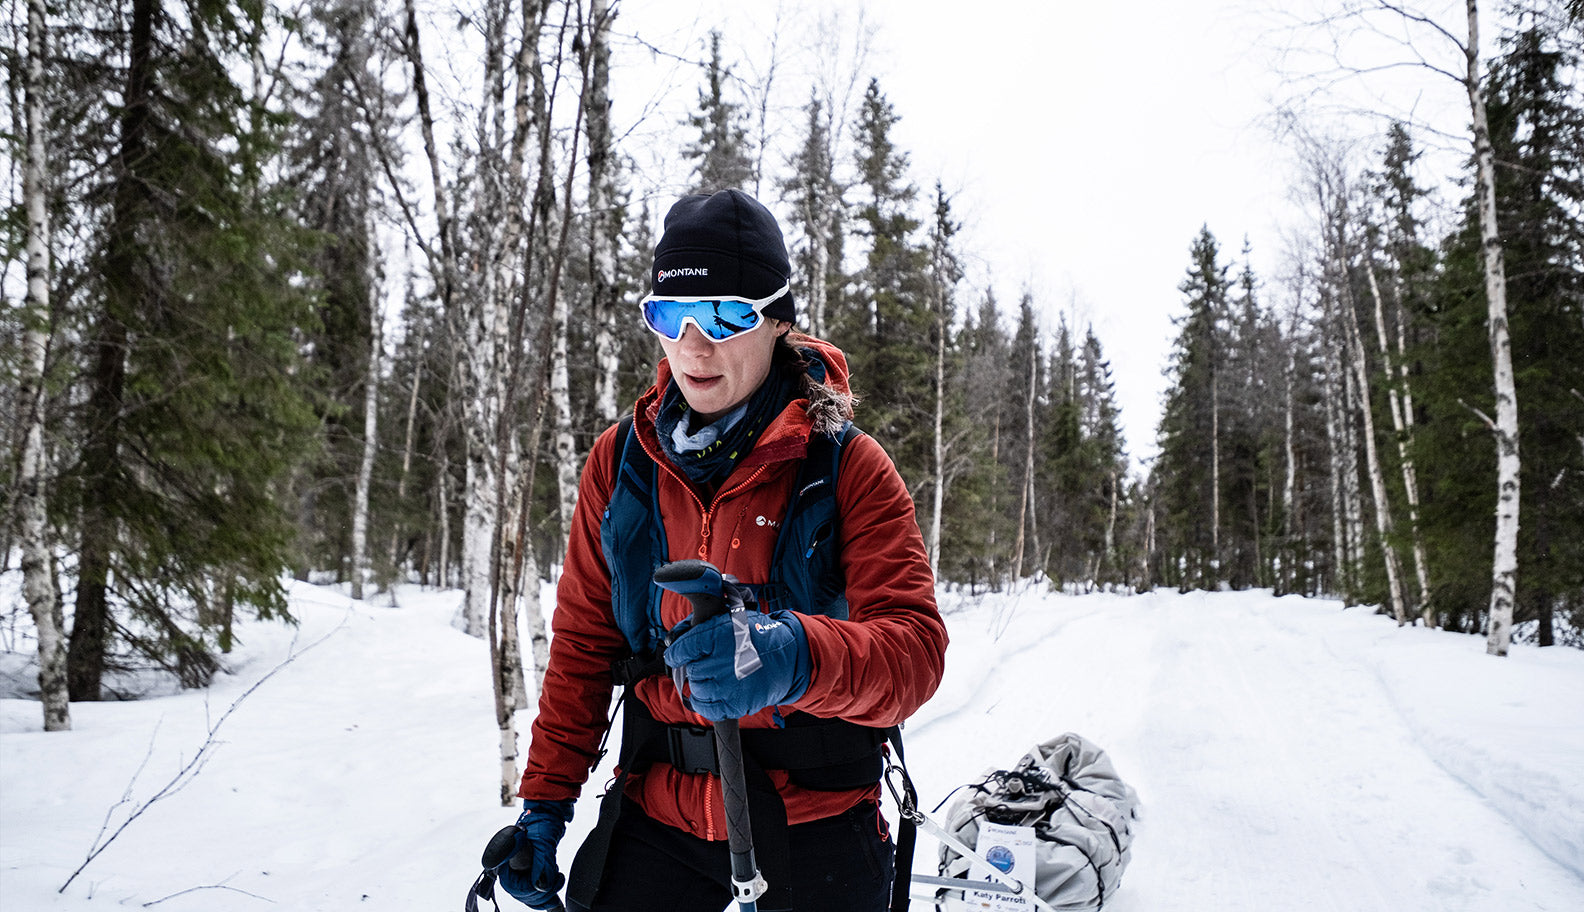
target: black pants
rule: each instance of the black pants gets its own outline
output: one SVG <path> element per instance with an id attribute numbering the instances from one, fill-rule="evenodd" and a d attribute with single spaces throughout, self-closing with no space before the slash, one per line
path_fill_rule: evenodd
<path id="1" fill-rule="evenodd" d="M 628 801 L 613 833 L 602 882 L 592 910 L 572 902 L 570 912 L 720 912 L 732 904 L 729 850 L 725 841 L 707 841 L 650 819 Z M 894 860 L 894 845 L 876 804 L 862 804 L 843 814 L 789 827 L 793 912 L 884 912 L 888 908 Z M 761 904 L 761 912 L 786 912 Z"/>

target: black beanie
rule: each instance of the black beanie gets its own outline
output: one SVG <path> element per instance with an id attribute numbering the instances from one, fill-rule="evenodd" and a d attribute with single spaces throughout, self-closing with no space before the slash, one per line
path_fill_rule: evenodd
<path id="1" fill-rule="evenodd" d="M 662 237 L 655 248 L 651 278 L 653 294 L 681 297 L 728 296 L 756 299 L 768 297 L 789 283 L 790 264 L 778 222 L 765 206 L 740 190 L 730 189 L 707 195 L 699 194 L 682 197 L 666 214 Z M 793 321 L 796 307 L 789 291 L 762 311 L 768 318 Z"/>

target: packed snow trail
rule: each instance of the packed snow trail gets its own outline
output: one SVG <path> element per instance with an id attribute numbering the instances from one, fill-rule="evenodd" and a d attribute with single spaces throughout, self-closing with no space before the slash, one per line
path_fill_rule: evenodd
<path id="1" fill-rule="evenodd" d="M 1071 729 L 1110 751 L 1121 775 L 1140 791 L 1143 813 L 1123 887 L 1108 909 L 1159 912 L 1175 910 L 1559 910 L 1584 908 L 1581 875 L 1549 857 L 1487 801 L 1435 762 L 1370 662 L 1335 649 L 1358 620 L 1330 632 L 1317 603 L 1253 593 L 1163 593 L 1134 597 L 1054 598 L 1038 595 L 996 597 L 952 615 L 948 676 L 941 693 L 907 728 L 913 775 L 926 802 L 978 777 L 987 764 L 1008 767 L 1036 742 Z M 1577 778 L 1571 794 L 1532 798 L 1580 821 Z M 1397 629 L 1381 619 L 1362 618 L 1385 636 L 1451 638 L 1449 634 Z M 1584 726 L 1577 698 L 1556 707 L 1558 728 Z M 1576 770 L 1584 755 L 1576 731 L 1567 736 Z M 960 661 L 975 655 L 994 656 L 980 665 Z"/>
<path id="2" fill-rule="evenodd" d="M 1584 652 L 1518 646 L 1506 660 L 1485 657 L 1481 638 L 1397 627 L 1363 609 L 1258 593 L 1056 596 L 1029 590 L 974 598 L 942 594 L 951 639 L 944 685 L 905 730 L 909 762 L 926 812 L 988 768 L 1009 766 L 1036 742 L 1071 729 L 1105 748 L 1144 804 L 1131 864 L 1109 909 L 1119 912 L 1273 912 L 1300 910 L 1496 912 L 1584 908 Z M 242 644 L 208 693 L 178 693 L 125 703 L 76 704 L 72 733 L 43 734 L 36 700 L 0 699 L 0 908 L 25 912 L 151 906 L 163 912 L 438 910 L 458 908 L 489 836 L 516 816 L 496 802 L 498 761 L 486 645 L 453 629 L 458 594 L 402 589 L 397 609 L 380 599 L 354 603 L 334 588 L 295 585 L 291 594 L 301 630 L 251 622 L 238 629 Z M 216 719 L 255 683 L 221 729 L 198 778 L 148 809 L 61 895 L 56 890 L 85 856 L 109 814 L 110 830 L 193 756 Z M 564 869 L 593 821 L 610 758 L 587 787 L 560 853 Z M 0 654 L 0 684 L 9 698 L 25 692 L 35 671 L 24 655 Z M 936 844 L 923 836 L 917 872 L 933 873 Z"/>

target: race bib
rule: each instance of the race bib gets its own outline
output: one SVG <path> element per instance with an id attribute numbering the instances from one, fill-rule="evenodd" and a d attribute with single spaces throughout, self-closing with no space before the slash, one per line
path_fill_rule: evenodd
<path id="1" fill-rule="evenodd" d="M 975 850 L 1000 873 L 1023 883 L 1031 892 L 1036 884 L 1036 839 L 1033 827 L 1004 825 L 981 820 Z M 1026 912 L 1034 907 L 1026 897 L 1003 892 L 971 889 L 964 892 L 969 908 L 994 912 Z M 969 879 L 996 884 L 1003 884 L 982 862 L 974 861 Z"/>

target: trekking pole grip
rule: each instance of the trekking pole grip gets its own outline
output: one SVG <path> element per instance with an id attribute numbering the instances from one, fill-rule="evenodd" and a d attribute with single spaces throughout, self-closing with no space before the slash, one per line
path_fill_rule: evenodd
<path id="1" fill-rule="evenodd" d="M 758 869 L 753 847 L 742 751 L 738 719 L 724 719 L 713 723 L 718 768 L 726 814 L 727 832 L 732 866 L 733 898 L 738 904 L 740 912 L 756 912 L 758 898 L 766 892 L 767 885 Z M 723 579 L 718 568 L 705 560 L 689 559 L 666 564 L 654 570 L 653 581 L 662 588 L 684 595 L 693 606 L 695 626 L 726 611 L 726 603 L 722 590 Z"/>

